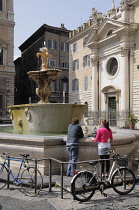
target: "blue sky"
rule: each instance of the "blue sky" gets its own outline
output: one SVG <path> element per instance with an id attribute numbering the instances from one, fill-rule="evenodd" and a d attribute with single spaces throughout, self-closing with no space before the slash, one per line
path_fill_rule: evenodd
<path id="1" fill-rule="evenodd" d="M 14 57 L 16 58 L 20 56 L 21 54 L 19 49 L 17 48 L 28 38 L 40 27 L 45 23 L 46 24 L 57 27 L 60 27 L 61 23 L 64 23 L 65 27 L 70 30 L 74 30 L 75 29 L 83 23 L 87 21 L 92 12 L 92 8 L 96 8 L 97 12 L 101 12 L 104 14 L 109 10 L 110 10 L 112 6 L 113 0 L 14 0 L 15 27 L 14 36 L 14 47 L 15 45 L 14 53 Z M 117 8 L 120 4 L 121 0 L 114 0 L 116 6 Z"/>

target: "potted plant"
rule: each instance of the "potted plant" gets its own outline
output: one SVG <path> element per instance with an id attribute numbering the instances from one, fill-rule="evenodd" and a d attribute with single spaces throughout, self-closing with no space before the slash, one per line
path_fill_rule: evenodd
<path id="1" fill-rule="evenodd" d="M 137 116 L 133 114 L 132 114 L 128 115 L 128 117 L 129 125 L 130 129 L 134 130 L 135 126 L 135 124 L 139 121 Z"/>

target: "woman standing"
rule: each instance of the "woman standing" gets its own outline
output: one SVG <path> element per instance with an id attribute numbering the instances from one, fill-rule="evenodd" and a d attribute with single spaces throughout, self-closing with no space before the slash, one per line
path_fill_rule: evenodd
<path id="1" fill-rule="evenodd" d="M 109 124 L 106 120 L 102 120 L 101 123 L 101 129 L 100 127 L 97 131 L 96 139 L 95 137 L 94 142 L 98 142 L 98 154 L 102 160 L 105 159 L 109 159 L 110 157 L 110 156 L 108 153 L 107 155 L 107 151 L 109 151 L 111 146 L 110 144 L 113 139 L 112 132 L 113 131 L 109 128 Z M 105 160 L 107 161 L 102 161 L 101 164 L 101 168 L 102 178 L 104 178 L 104 176 L 108 177 L 110 166 L 110 160 Z M 106 174 L 104 173 L 105 163 L 106 165 Z"/>

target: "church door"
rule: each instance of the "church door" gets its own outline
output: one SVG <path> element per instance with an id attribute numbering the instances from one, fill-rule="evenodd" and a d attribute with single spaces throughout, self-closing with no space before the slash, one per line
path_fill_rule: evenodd
<path id="1" fill-rule="evenodd" d="M 116 126 L 116 97 L 109 97 L 108 109 L 109 111 L 108 115 L 108 119 L 110 126 Z"/>

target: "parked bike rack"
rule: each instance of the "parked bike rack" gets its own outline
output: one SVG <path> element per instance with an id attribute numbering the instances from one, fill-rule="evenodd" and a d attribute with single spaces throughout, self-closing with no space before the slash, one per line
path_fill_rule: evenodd
<path id="1" fill-rule="evenodd" d="M 60 164 L 60 168 L 61 182 L 61 199 L 63 199 L 63 192 L 64 188 L 63 184 L 64 168 L 65 163 L 66 165 L 69 164 L 83 164 L 88 163 L 92 161 L 98 161 L 101 165 L 101 162 L 106 160 L 107 159 L 100 160 L 102 159 L 92 160 L 84 161 L 74 162 L 76 163 L 70 162 L 64 162 L 54 158 L 48 157 L 50 158 L 36 159 L 29 159 L 27 160 L 34 161 L 35 173 L 35 192 L 36 194 L 37 178 L 37 170 L 38 162 L 41 161 L 48 160 L 49 164 L 49 191 L 50 193 L 52 190 L 52 161 L 56 162 Z M 10 178 L 10 174 L 8 173 L 7 179 L 8 185 L 7 183 L 7 188 L 9 188 Z M 8 158 L 11 158 L 22 159 L 18 157 L 8 156 Z M 8 159 L 8 163 L 10 166 L 10 159 Z M 109 159 L 112 160 L 112 158 Z M 100 173 L 101 175 L 101 170 Z M 139 159 L 138 160 L 139 162 Z"/>

